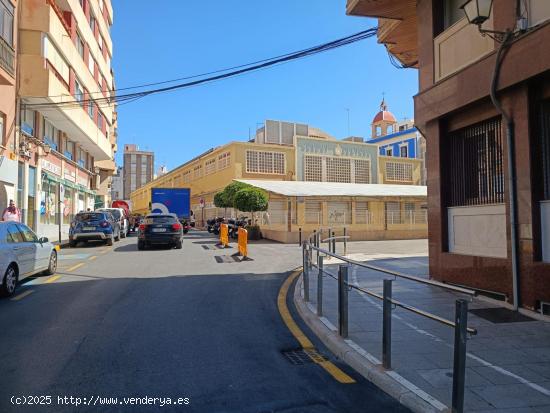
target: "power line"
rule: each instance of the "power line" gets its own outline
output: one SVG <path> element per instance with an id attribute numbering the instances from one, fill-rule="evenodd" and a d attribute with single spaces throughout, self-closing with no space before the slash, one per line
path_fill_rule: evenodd
<path id="1" fill-rule="evenodd" d="M 338 48 L 372 37 L 376 35 L 377 28 L 372 28 L 326 43 L 295 52 L 282 55 L 272 58 L 259 61 L 252 64 L 247 64 L 235 66 L 236 70 L 223 69 L 208 73 L 222 73 L 216 75 L 188 82 L 165 87 L 138 92 L 108 97 L 91 98 L 75 101 L 27 104 L 28 108 L 63 107 L 77 107 L 89 103 L 93 103 L 97 105 L 117 103 L 127 102 L 134 101 L 153 94 L 169 92 L 229 78 L 299 59 L 321 53 Z M 173 83 L 174 79 L 170 81 L 157 82 L 157 84 Z M 189 78 L 194 78 L 204 76 L 202 75 L 196 75 Z M 132 88 L 140 88 L 145 86 L 133 86 Z M 63 95 L 63 97 L 73 97 L 70 95 Z"/>

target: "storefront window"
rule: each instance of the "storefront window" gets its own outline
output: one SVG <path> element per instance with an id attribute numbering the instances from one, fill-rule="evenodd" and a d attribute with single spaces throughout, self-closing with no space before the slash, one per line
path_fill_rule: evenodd
<path id="1" fill-rule="evenodd" d="M 42 185 L 41 197 L 40 214 L 40 224 L 56 224 L 58 197 L 58 184 L 54 182 L 44 179 Z"/>
<path id="2" fill-rule="evenodd" d="M 82 192 L 78 192 L 78 198 L 77 211 L 79 212 L 83 212 L 86 210 L 85 201 L 85 194 Z"/>
<path id="3" fill-rule="evenodd" d="M 36 189 L 36 168 L 29 165 L 28 178 L 28 200 L 27 215 L 27 219 L 26 224 L 34 230 L 36 230 L 35 219 L 35 211 Z"/>
<path id="4" fill-rule="evenodd" d="M 73 199 L 74 193 L 73 189 L 69 188 L 70 187 L 65 187 L 63 203 L 63 224 L 69 225 L 71 221 L 73 216 Z"/>

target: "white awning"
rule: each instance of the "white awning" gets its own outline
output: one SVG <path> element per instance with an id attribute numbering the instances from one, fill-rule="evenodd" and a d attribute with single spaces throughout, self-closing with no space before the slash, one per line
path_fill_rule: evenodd
<path id="1" fill-rule="evenodd" d="M 402 185 L 382 184 L 363 184 L 320 182 L 288 181 L 252 180 L 246 180 L 240 179 L 236 181 L 245 183 L 272 193 L 288 196 L 297 196 L 301 197 L 318 196 L 354 196 L 377 197 L 427 197 L 427 186 Z"/>

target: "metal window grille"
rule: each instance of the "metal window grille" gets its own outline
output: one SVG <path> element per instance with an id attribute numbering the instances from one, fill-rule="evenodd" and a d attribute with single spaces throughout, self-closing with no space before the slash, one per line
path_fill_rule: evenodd
<path id="1" fill-rule="evenodd" d="M 316 156 L 306 155 L 304 161 L 304 181 L 322 182 L 322 157 Z"/>
<path id="2" fill-rule="evenodd" d="M 399 162 L 386 162 L 385 168 L 386 170 L 386 181 L 413 182 L 413 165 L 409 163 Z"/>
<path id="3" fill-rule="evenodd" d="M 203 170 L 202 169 L 202 165 L 199 165 L 194 167 L 194 171 L 193 175 L 194 179 L 197 179 L 202 177 Z"/>
<path id="4" fill-rule="evenodd" d="M 355 222 L 358 224 L 370 224 L 372 220 L 371 214 L 368 207 L 368 202 L 361 202 L 357 201 L 355 205 Z"/>
<path id="5" fill-rule="evenodd" d="M 305 218 L 306 224 L 313 224 L 322 225 L 322 203 L 318 201 L 311 201 L 305 200 Z"/>
<path id="6" fill-rule="evenodd" d="M 277 224 L 286 224 L 288 215 L 287 216 L 287 211 L 286 207 L 287 201 L 278 201 L 270 200 L 267 213 L 263 214 L 263 221 L 264 225 Z"/>
<path id="7" fill-rule="evenodd" d="M 338 225 L 351 224 L 351 202 L 327 202 L 328 212 L 328 223 L 334 225 Z"/>
<path id="8" fill-rule="evenodd" d="M 213 173 L 216 172 L 216 158 L 214 158 L 207 160 L 205 163 L 205 174 L 208 175 Z"/>
<path id="9" fill-rule="evenodd" d="M 550 100 L 546 100 L 540 104 L 539 116 L 540 130 L 538 135 L 540 140 L 540 151 L 542 162 L 542 176 L 543 194 L 544 200 L 550 200 Z"/>
<path id="10" fill-rule="evenodd" d="M 451 133 L 447 136 L 447 145 L 445 149 L 445 163 L 446 167 L 445 182 L 447 190 L 447 203 L 448 207 L 457 206 L 465 206 L 484 205 L 504 202 L 504 185 L 503 154 L 500 118 L 495 118 L 490 120 L 478 123 Z"/>
<path id="11" fill-rule="evenodd" d="M 355 165 L 355 183 L 362 184 L 369 184 L 371 180 L 370 179 L 370 160 L 357 159 L 354 161 Z"/>
<path id="12" fill-rule="evenodd" d="M 351 160 L 346 158 L 326 157 L 327 179 L 328 182 L 351 183 Z"/>
<path id="13" fill-rule="evenodd" d="M 218 156 L 218 170 L 224 169 L 230 166 L 231 159 L 230 154 L 230 152 L 226 152 L 221 154 Z"/>
<path id="14" fill-rule="evenodd" d="M 276 174 L 285 175 L 285 154 L 280 152 L 256 151 L 246 151 L 246 171 L 249 173 L 272 174 Z"/>

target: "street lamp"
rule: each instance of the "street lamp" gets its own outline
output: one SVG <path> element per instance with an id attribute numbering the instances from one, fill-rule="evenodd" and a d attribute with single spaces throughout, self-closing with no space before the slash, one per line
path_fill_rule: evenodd
<path id="1" fill-rule="evenodd" d="M 491 11 L 493 0 L 469 0 L 461 6 L 470 24 L 475 24 L 480 26 L 489 19 Z"/>
<path id="2" fill-rule="evenodd" d="M 464 12 L 470 24 L 474 24 L 478 26 L 478 30 L 482 36 L 486 35 L 499 42 L 503 42 L 506 35 L 506 32 L 497 31 L 482 29 L 482 24 L 486 22 L 490 17 L 493 1 L 494 0 L 469 0 L 460 7 Z"/>

